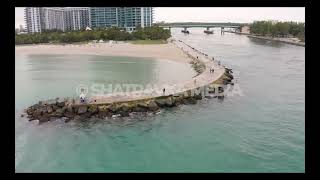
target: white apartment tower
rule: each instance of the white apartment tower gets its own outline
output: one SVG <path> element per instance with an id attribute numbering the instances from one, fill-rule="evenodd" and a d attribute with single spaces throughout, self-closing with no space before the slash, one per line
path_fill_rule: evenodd
<path id="1" fill-rule="evenodd" d="M 40 8 L 38 7 L 26 7 L 24 13 L 25 13 L 25 17 L 26 27 L 27 32 L 33 33 L 37 32 L 41 32 L 40 15 Z"/>
<path id="2" fill-rule="evenodd" d="M 88 8 L 82 7 L 63 8 L 61 7 L 43 7 L 39 8 L 29 7 L 25 9 L 25 16 L 27 27 L 27 31 L 30 33 L 38 32 L 42 32 L 46 30 L 59 30 L 63 31 L 80 30 L 85 29 L 89 24 L 89 15 Z M 31 13 L 33 18 L 29 18 Z M 34 26 L 38 29 L 33 28 Z"/>

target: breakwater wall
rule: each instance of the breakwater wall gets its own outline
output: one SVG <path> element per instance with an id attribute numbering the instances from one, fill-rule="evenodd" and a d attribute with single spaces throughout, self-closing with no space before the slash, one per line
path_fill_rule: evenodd
<path id="1" fill-rule="evenodd" d="M 170 43 L 173 43 L 185 53 L 190 58 L 190 62 L 198 75 L 189 81 L 175 87 L 172 90 L 168 89 L 165 93 L 147 94 L 139 94 L 135 96 L 115 96 L 111 95 L 107 96 L 97 96 L 88 98 L 87 103 L 80 103 L 79 100 L 68 98 L 58 98 L 46 101 L 42 101 L 29 107 L 25 110 L 28 120 L 38 120 L 40 123 L 54 120 L 58 118 L 64 118 L 66 123 L 71 120 L 86 120 L 92 117 L 97 118 L 109 118 L 121 116 L 129 116 L 135 113 L 155 113 L 159 112 L 161 108 L 167 108 L 177 106 L 181 104 L 196 104 L 198 100 L 200 100 L 206 97 L 212 97 L 223 98 L 224 85 L 231 83 L 233 78 L 232 74 L 232 70 L 220 65 L 220 63 L 207 55 L 181 41 L 174 41 Z"/>

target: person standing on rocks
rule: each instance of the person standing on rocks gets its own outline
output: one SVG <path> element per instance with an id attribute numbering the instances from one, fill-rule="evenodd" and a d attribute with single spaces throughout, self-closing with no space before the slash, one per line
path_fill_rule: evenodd
<path id="1" fill-rule="evenodd" d="M 165 93 L 165 88 L 163 88 L 163 96 Z"/>
<path id="2" fill-rule="evenodd" d="M 85 102 L 85 95 L 83 91 L 85 90 L 81 89 L 80 98 L 80 102 L 83 103 Z"/>

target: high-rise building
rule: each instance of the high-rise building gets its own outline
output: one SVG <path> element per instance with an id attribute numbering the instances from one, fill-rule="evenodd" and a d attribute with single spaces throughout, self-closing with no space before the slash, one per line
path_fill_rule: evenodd
<path id="1" fill-rule="evenodd" d="M 136 27 L 147 27 L 152 26 L 153 20 L 153 7 L 85 7 L 26 7 L 25 12 L 26 29 L 28 33 L 41 32 L 48 30 L 60 30 L 64 31 L 79 30 L 86 29 L 88 26 L 93 28 L 102 27 L 114 27 L 112 26 L 123 28 L 129 31 L 135 30 Z"/>
<path id="2" fill-rule="evenodd" d="M 151 7 L 91 7 L 89 11 L 90 15 L 90 24 L 92 28 L 103 27 L 110 27 L 114 26 L 122 28 L 124 28 L 128 31 L 136 30 L 134 29 L 137 27 L 147 27 L 152 26 L 153 20 L 153 8 Z"/>
<path id="3" fill-rule="evenodd" d="M 89 7 L 90 21 L 90 27 L 94 28 L 101 27 L 107 27 L 118 26 L 118 21 L 117 8 L 115 7 L 91 7 L 90 9 Z"/>
<path id="4" fill-rule="evenodd" d="M 32 33 L 37 32 L 41 32 L 40 17 L 40 8 L 38 7 L 26 7 L 24 13 L 25 13 L 25 17 L 26 27 L 27 32 L 31 32 Z"/>
<path id="5" fill-rule="evenodd" d="M 27 27 L 27 31 L 32 33 L 37 32 L 42 32 L 46 30 L 60 30 L 64 31 L 77 30 L 81 30 L 86 28 L 89 24 L 89 9 L 81 7 L 64 8 L 60 7 L 51 7 L 31 8 L 30 7 L 25 9 L 25 14 Z"/>

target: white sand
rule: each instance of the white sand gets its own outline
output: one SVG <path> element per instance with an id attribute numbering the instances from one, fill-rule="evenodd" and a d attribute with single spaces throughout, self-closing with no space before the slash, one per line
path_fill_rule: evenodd
<path id="1" fill-rule="evenodd" d="M 181 62 L 189 62 L 190 60 L 181 50 L 171 43 L 165 44 L 143 45 L 138 45 L 127 43 L 119 43 L 115 44 L 103 43 L 91 43 L 89 44 L 84 44 L 52 45 L 24 45 L 15 47 L 15 53 L 24 54 L 81 54 L 94 55 L 117 56 L 144 57 L 157 58 L 171 60 Z"/>

